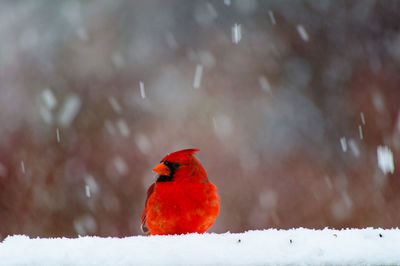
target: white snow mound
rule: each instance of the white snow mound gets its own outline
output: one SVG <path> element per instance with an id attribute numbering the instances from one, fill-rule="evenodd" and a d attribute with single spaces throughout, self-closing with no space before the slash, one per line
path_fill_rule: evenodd
<path id="1" fill-rule="evenodd" d="M 278 265 L 296 264 L 309 265 L 375 265 L 400 264 L 400 229 L 356 229 L 334 230 L 330 229 L 316 230 L 299 228 L 288 230 L 280 230 L 272 229 L 260 231 L 250 231 L 243 233 L 207 234 L 195 234 L 168 236 L 137 236 L 122 238 L 81 237 L 73 239 L 63 238 L 39 238 L 31 239 L 26 236 L 19 235 L 7 237 L 0 245 L 0 265 Z"/>

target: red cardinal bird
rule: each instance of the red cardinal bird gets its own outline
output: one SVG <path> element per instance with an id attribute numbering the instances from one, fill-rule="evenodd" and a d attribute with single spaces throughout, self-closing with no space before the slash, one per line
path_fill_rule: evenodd
<path id="1" fill-rule="evenodd" d="M 210 228 L 217 217 L 219 212 L 219 198 L 216 187 L 209 181 L 205 170 L 198 159 L 194 157 L 194 153 L 199 149 L 186 149 L 166 155 L 161 161 L 153 170 L 158 174 L 156 182 L 152 184 L 148 190 L 144 210 L 142 216 L 142 231 L 151 235 L 185 234 L 188 233 L 204 233 Z"/>

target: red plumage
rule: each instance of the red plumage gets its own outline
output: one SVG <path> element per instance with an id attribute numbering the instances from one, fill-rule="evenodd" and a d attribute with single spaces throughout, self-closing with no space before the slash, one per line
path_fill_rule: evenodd
<path id="1" fill-rule="evenodd" d="M 149 231 L 149 235 L 183 234 L 188 233 L 204 233 L 210 228 L 217 217 L 219 212 L 219 198 L 216 187 L 209 181 L 205 170 L 198 159 L 194 157 L 194 153 L 200 150 L 196 149 L 187 149 L 169 154 L 163 158 L 159 165 L 152 170 L 159 174 L 157 181 L 150 186 L 147 193 L 147 197 L 144 210 L 142 216 L 142 228 L 144 232 Z"/>

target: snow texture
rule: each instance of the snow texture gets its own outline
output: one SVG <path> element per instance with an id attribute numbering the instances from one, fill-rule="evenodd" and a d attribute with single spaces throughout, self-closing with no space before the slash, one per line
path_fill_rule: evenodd
<path id="1" fill-rule="evenodd" d="M 271 229 L 262 231 L 249 231 L 244 233 L 206 234 L 202 235 L 194 234 L 175 236 L 137 236 L 122 238 L 81 237 L 74 239 L 63 238 L 43 239 L 38 238 L 34 239 L 19 235 L 7 237 L 0 245 L 0 265 L 289 265 L 341 265 L 400 264 L 400 229 L 356 229 L 336 230 L 328 229 L 318 230 L 299 228 L 300 229 L 282 230 Z"/>

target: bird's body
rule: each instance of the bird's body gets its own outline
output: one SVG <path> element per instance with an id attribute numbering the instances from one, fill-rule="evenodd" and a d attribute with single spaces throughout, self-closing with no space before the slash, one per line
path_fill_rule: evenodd
<path id="1" fill-rule="evenodd" d="M 219 198 L 216 187 L 210 182 L 204 169 L 197 158 L 192 155 L 198 150 L 188 149 L 167 155 L 154 170 L 159 175 L 157 181 L 148 189 L 147 198 L 142 216 L 142 227 L 143 231 L 149 231 L 149 235 L 183 234 L 188 233 L 204 233 L 211 227 L 219 212 Z"/>

